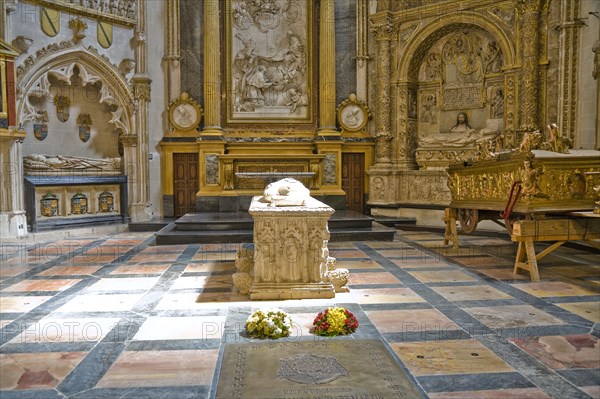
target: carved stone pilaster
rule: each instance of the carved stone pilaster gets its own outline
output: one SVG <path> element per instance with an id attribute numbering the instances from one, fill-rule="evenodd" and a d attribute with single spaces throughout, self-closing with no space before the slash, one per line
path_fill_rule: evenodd
<path id="1" fill-rule="evenodd" d="M 397 30 L 391 22 L 389 15 L 385 15 L 384 18 L 379 17 L 373 19 L 373 26 L 372 31 L 375 37 L 377 45 L 376 70 L 376 101 L 377 107 L 375 118 L 376 156 L 375 160 L 377 164 L 382 163 L 391 163 L 391 153 L 389 143 L 391 139 L 391 105 L 390 80 L 391 76 L 390 57 L 390 44 Z"/>
<path id="2" fill-rule="evenodd" d="M 221 88 L 220 81 L 221 75 L 220 46 L 221 48 L 220 33 L 219 0 L 204 0 L 204 89 L 204 128 L 201 135 L 222 135 L 222 130 L 220 117 L 221 109 Z"/>
<path id="3" fill-rule="evenodd" d="M 396 129 L 397 135 L 396 139 L 397 149 L 396 153 L 397 157 L 396 163 L 400 165 L 402 169 L 416 169 L 415 152 L 417 146 L 418 138 L 417 127 L 415 121 L 409 121 L 408 114 L 408 102 L 410 86 L 408 83 L 397 84 L 393 97 L 397 100 L 396 113 Z"/>
<path id="4" fill-rule="evenodd" d="M 580 48 L 579 43 L 580 29 L 583 24 L 579 19 L 580 5 L 580 0 L 565 0 L 561 2 L 561 23 L 558 28 L 560 29 L 560 47 L 562 50 L 560 54 L 561 59 L 559 61 L 560 67 L 559 88 L 561 101 L 559 101 L 559 127 L 561 132 L 575 142 L 576 147 L 578 143 L 576 135 L 577 127 L 577 112 L 578 106 L 577 102 L 578 96 L 577 97 L 578 84 L 577 79 L 579 74 L 578 67 L 579 63 L 578 58 Z"/>
<path id="5" fill-rule="evenodd" d="M 319 125 L 318 130 L 320 135 L 337 135 L 341 134 L 336 130 L 336 87 L 335 64 L 335 25 L 334 0 L 321 0 L 320 19 L 320 50 L 319 57 L 320 61 L 319 66 Z"/>
<path id="6" fill-rule="evenodd" d="M 13 238 L 23 236 L 27 234 L 27 224 L 24 204 L 23 191 L 23 175 L 21 143 L 25 137 L 25 131 L 18 130 L 12 129 L 0 129 L 0 233 L 0 237 L 5 238 Z"/>
<path id="7" fill-rule="evenodd" d="M 517 3 L 522 14 L 522 33 L 521 37 L 522 57 L 522 69 L 521 120 L 519 131 L 523 133 L 538 130 L 538 100 L 539 96 L 538 83 L 538 45 L 539 37 L 538 33 L 539 17 L 539 0 L 518 0 Z"/>
<path id="8" fill-rule="evenodd" d="M 150 100 L 150 87 L 151 79 L 145 74 L 139 74 L 132 77 L 134 98 L 136 102 L 135 115 L 136 124 L 134 134 L 138 138 L 134 139 L 122 140 L 124 149 L 124 163 L 126 167 L 125 173 L 128 175 L 128 193 L 130 205 L 130 215 L 133 221 L 143 221 L 149 218 L 145 211 L 148 205 L 149 197 L 148 185 L 149 179 L 148 150 L 148 103 Z"/>

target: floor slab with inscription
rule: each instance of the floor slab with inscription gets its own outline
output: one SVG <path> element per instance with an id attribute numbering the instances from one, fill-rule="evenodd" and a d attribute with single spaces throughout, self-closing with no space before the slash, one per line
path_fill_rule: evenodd
<path id="1" fill-rule="evenodd" d="M 399 398 L 418 398 L 425 397 L 398 362 L 380 340 L 342 340 L 328 339 L 321 341 L 278 342 L 234 343 L 225 345 L 216 396 L 217 399 L 246 398 L 266 399 L 271 398 L 298 399 L 303 398 L 326 398 L 335 399 L 358 398 L 370 399 Z"/>

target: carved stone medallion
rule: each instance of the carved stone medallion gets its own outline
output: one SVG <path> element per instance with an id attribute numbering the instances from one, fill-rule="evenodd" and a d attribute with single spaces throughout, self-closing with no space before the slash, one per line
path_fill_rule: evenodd
<path id="1" fill-rule="evenodd" d="M 324 384 L 335 380 L 343 376 L 349 376 L 348 371 L 338 362 L 334 356 L 321 356 L 309 354 L 303 354 L 284 359 L 280 359 L 280 367 L 278 373 L 278 377 L 285 378 L 291 381 L 304 384 Z"/>

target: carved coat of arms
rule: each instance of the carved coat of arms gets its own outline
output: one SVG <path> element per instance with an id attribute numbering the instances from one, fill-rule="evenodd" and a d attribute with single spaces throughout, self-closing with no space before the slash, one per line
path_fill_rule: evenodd
<path id="1" fill-rule="evenodd" d="M 83 142 L 87 142 L 90 138 L 92 121 L 90 114 L 84 113 L 80 113 L 77 119 L 77 123 L 79 126 L 79 137 Z"/>
<path id="2" fill-rule="evenodd" d="M 34 135 L 38 140 L 43 141 L 47 137 L 48 133 L 48 127 L 47 123 L 49 119 L 47 111 L 38 111 L 37 114 L 36 121 L 33 125 L 34 131 Z"/>
<path id="3" fill-rule="evenodd" d="M 54 97 L 54 103 L 56 107 L 57 118 L 62 122 L 66 122 L 69 118 L 70 114 L 69 113 L 69 109 L 71 102 L 69 98 L 65 96 L 58 95 Z"/>
<path id="4" fill-rule="evenodd" d="M 323 356 L 308 354 L 299 355 L 284 359 L 280 359 L 280 367 L 278 373 L 278 377 L 287 379 L 294 382 L 305 384 L 324 384 L 335 380 L 343 376 L 349 376 L 349 371 L 339 363 L 334 356 Z"/>

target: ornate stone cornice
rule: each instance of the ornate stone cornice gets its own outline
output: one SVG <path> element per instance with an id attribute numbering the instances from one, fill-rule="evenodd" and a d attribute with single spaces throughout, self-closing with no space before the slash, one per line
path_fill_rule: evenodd
<path id="1" fill-rule="evenodd" d="M 137 0 L 115 0 L 83 1 L 83 6 L 79 1 L 75 2 L 67 0 L 31 0 L 35 3 L 41 6 L 64 11 L 70 14 L 79 15 L 106 22 L 132 27 L 136 26 L 137 12 Z"/>

